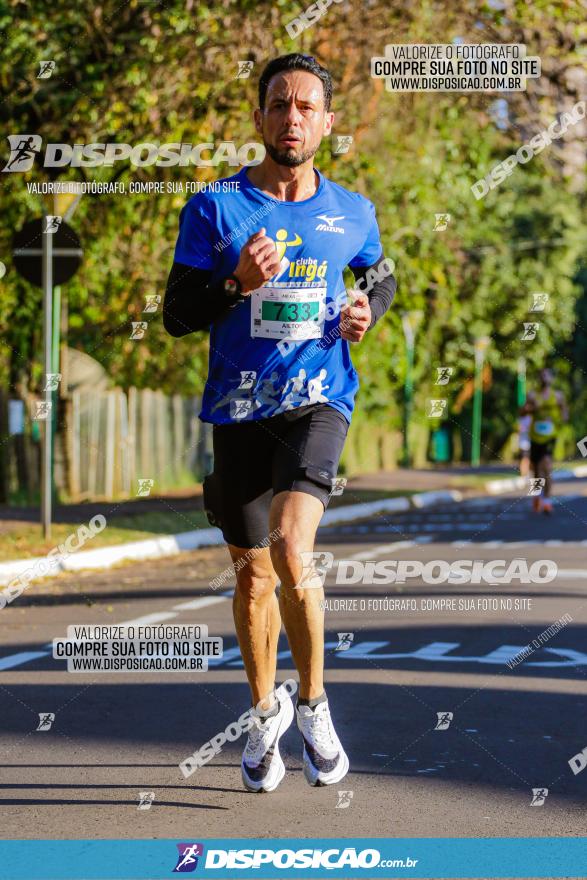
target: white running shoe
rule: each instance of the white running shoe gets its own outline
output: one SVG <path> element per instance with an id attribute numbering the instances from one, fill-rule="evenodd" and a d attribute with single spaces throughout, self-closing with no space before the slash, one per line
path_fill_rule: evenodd
<path id="1" fill-rule="evenodd" d="M 285 775 L 285 767 L 279 751 L 279 740 L 292 723 L 294 711 L 292 702 L 287 692 L 282 696 L 280 690 L 278 714 L 268 717 L 263 723 L 256 713 L 252 713 L 253 724 L 248 733 L 248 739 L 242 756 L 241 767 L 243 783 L 247 790 L 255 792 L 269 792 L 275 790 Z"/>
<path id="2" fill-rule="evenodd" d="M 334 729 L 327 700 L 318 704 L 313 711 L 309 706 L 302 705 L 298 706 L 296 711 L 298 727 L 304 740 L 303 759 L 303 768 L 305 777 L 309 784 L 314 786 L 338 783 L 347 774 L 349 767 L 349 760 Z"/>

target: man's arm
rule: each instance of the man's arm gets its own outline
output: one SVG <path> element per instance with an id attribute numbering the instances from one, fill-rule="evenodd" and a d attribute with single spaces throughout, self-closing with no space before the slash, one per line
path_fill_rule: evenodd
<path id="1" fill-rule="evenodd" d="M 371 266 L 365 267 L 351 267 L 356 280 L 358 292 L 352 292 L 353 303 L 345 306 L 341 311 L 341 336 L 349 342 L 360 342 L 366 332 L 372 328 L 375 324 L 390 307 L 394 297 L 397 285 L 395 279 L 388 269 L 388 263 L 382 254 L 379 259 Z M 373 277 L 378 277 L 374 284 L 370 281 Z"/>
<path id="2" fill-rule="evenodd" d="M 174 261 L 169 276 L 163 306 L 163 324 L 166 331 L 174 337 L 180 337 L 192 332 L 208 329 L 211 323 L 226 312 L 234 303 L 224 289 L 224 279 L 211 284 L 212 271 L 193 267 Z"/>
<path id="3" fill-rule="evenodd" d="M 371 319 L 367 329 L 371 329 L 390 307 L 393 301 L 397 287 L 395 277 L 388 270 L 388 262 L 382 253 L 378 261 L 369 267 L 351 268 L 360 292 L 366 292 L 371 312 Z M 376 273 L 380 278 L 371 288 L 367 290 L 367 274 L 372 278 Z"/>
<path id="4" fill-rule="evenodd" d="M 224 288 L 225 277 L 212 283 L 212 271 L 193 267 L 177 261 L 173 263 L 167 284 L 163 308 L 163 321 L 165 329 L 173 336 L 178 337 L 200 330 L 207 330 L 211 324 L 275 274 L 279 269 L 279 260 L 274 242 L 266 236 L 264 227 L 249 238 L 241 250 L 238 263 L 232 275 L 241 285 L 242 297 L 232 297 Z"/>

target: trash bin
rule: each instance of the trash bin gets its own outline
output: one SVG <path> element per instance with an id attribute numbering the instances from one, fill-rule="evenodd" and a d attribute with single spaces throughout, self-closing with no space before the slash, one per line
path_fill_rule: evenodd
<path id="1" fill-rule="evenodd" d="M 441 427 L 433 431 L 431 441 L 431 459 L 436 463 L 445 463 L 450 462 L 452 457 L 451 448 L 451 438 L 449 429 L 446 427 Z"/>

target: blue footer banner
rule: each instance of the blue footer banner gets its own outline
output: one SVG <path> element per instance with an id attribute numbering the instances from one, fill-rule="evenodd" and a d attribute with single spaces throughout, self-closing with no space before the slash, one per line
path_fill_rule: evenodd
<path id="1" fill-rule="evenodd" d="M 378 838 L 338 839 L 189 839 L 177 840 L 20 840 L 0 842 L 0 880 L 161 880 L 181 874 L 218 879 L 243 877 L 252 878 L 398 878 L 526 878 L 585 878 L 587 874 L 587 838 L 502 838 L 400 839 Z"/>

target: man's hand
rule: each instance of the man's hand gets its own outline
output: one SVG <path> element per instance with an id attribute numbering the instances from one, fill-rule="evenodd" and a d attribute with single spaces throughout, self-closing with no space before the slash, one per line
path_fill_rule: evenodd
<path id="1" fill-rule="evenodd" d="M 261 228 L 258 232 L 254 233 L 245 244 L 241 250 L 238 264 L 233 274 L 241 283 L 243 295 L 255 290 L 271 278 L 279 271 L 280 263 L 274 241 L 265 235 L 265 228 Z"/>
<path id="2" fill-rule="evenodd" d="M 353 290 L 349 290 L 348 293 L 353 300 L 352 304 L 348 304 L 341 309 L 340 316 L 340 325 L 342 338 L 348 341 L 356 343 L 361 341 L 371 322 L 371 311 L 367 294 Z"/>

